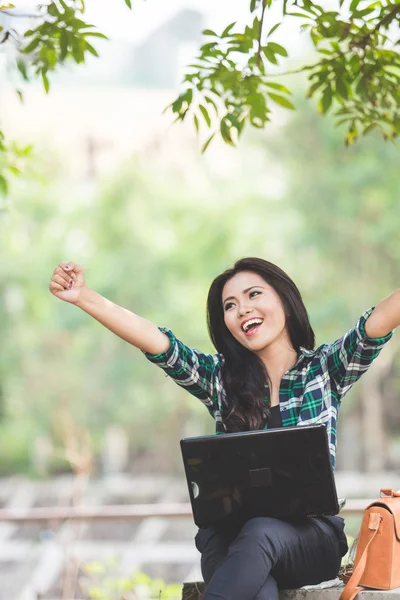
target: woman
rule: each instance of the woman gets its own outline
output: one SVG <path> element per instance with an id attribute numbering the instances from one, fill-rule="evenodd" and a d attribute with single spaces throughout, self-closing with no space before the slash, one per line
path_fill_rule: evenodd
<path id="1" fill-rule="evenodd" d="M 332 344 L 324 345 L 314 350 L 314 335 L 299 291 L 291 279 L 277 266 L 259 258 L 245 258 L 217 277 L 212 284 L 208 296 L 208 331 L 219 354 L 205 355 L 184 345 L 167 328 L 161 328 L 104 298 L 86 286 L 83 269 L 75 263 L 62 263 L 55 269 L 49 289 L 58 298 L 75 304 L 120 337 L 143 351 L 148 359 L 159 366 L 180 385 L 201 400 L 215 419 L 217 433 L 323 423 L 327 428 L 332 463 L 335 467 L 337 413 L 341 400 L 355 382 L 369 367 L 400 322 L 400 290 L 363 314 L 354 328 Z M 202 573 L 207 587 L 203 600 L 272 600 L 278 598 L 278 589 L 296 588 L 335 578 L 347 548 L 343 519 L 339 517 L 310 518 L 296 522 L 260 517 L 241 522 L 200 529 L 196 537 L 196 545 L 201 554 Z"/>

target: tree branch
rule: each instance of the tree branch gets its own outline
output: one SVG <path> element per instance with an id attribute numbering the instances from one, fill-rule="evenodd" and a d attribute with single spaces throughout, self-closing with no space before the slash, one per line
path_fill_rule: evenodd
<path id="1" fill-rule="evenodd" d="M 267 0 L 263 0 L 261 17 L 260 21 L 258 37 L 258 41 L 257 60 L 257 67 L 261 66 L 260 65 L 261 59 L 261 41 L 263 25 L 264 18 Z"/>
<path id="2" fill-rule="evenodd" d="M 43 16 L 44 15 L 34 14 L 20 14 L 22 13 L 17 14 L 10 12 L 6 10 L 2 10 L 1 9 L 0 14 L 4 14 L 13 18 L 42 18 Z"/>
<path id="3" fill-rule="evenodd" d="M 380 28 L 386 25 L 389 25 L 396 16 L 398 14 L 400 14 L 400 5 L 396 5 L 389 13 L 378 22 L 374 29 L 365 35 L 357 42 L 353 42 L 352 47 L 358 47 L 363 48 L 367 45 L 368 41 L 374 34 L 378 32 Z"/>

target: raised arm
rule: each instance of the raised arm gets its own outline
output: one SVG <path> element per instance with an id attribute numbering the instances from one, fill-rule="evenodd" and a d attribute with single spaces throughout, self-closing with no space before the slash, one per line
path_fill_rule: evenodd
<path id="1" fill-rule="evenodd" d="M 83 310 L 116 335 L 141 350 L 153 354 L 159 354 L 165 352 L 170 347 L 170 339 L 151 322 L 112 302 L 86 286 L 84 271 L 82 267 L 74 262 L 62 262 L 54 271 L 49 287 L 52 294 L 63 301 L 74 304 Z"/>
<path id="2" fill-rule="evenodd" d="M 365 328 L 367 335 L 371 338 L 379 338 L 385 336 L 399 326 L 400 326 L 400 288 L 378 304 L 376 306 L 372 313 L 366 322 Z"/>
<path id="3" fill-rule="evenodd" d="M 354 327 L 343 336 L 339 338 L 332 344 L 326 346 L 326 352 L 328 372 L 338 394 L 339 399 L 343 398 L 352 386 L 368 369 L 377 357 L 384 346 L 391 338 L 393 334 L 391 330 L 386 333 L 386 329 L 381 329 L 372 327 L 372 332 L 369 332 L 367 328 L 375 312 L 376 308 L 368 308 L 361 316 Z"/>

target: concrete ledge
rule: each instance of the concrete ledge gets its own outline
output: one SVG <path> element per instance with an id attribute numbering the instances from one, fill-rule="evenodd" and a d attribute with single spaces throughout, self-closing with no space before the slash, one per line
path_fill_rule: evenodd
<path id="1" fill-rule="evenodd" d="M 335 587 L 322 589 L 313 589 L 309 590 L 305 589 L 289 590 L 280 591 L 280 600 L 338 600 L 344 588 L 344 585 Z M 400 587 L 392 590 L 384 590 L 365 589 L 358 594 L 365 600 L 400 600 Z"/>
<path id="2" fill-rule="evenodd" d="M 338 600 L 344 588 L 344 584 L 336 587 L 307 589 L 302 588 L 293 590 L 284 590 L 279 593 L 279 600 Z M 400 600 L 400 588 L 384 591 L 369 589 L 364 590 L 358 594 L 366 600 Z M 203 582 L 183 583 L 183 591 L 182 600 L 201 600 L 206 587 Z"/>

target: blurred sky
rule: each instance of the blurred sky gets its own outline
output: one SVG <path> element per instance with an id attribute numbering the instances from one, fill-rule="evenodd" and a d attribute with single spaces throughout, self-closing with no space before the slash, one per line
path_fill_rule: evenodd
<path id="1" fill-rule="evenodd" d="M 132 10 L 130 11 L 123 0 L 113 0 L 112 9 L 110 0 L 86 0 L 86 17 L 97 26 L 114 39 L 135 42 L 140 42 L 148 36 L 155 29 L 180 10 L 185 9 L 198 10 L 204 14 L 207 26 L 224 27 L 229 22 L 234 20 L 243 22 L 249 18 L 248 2 L 243 0 L 132 0 Z M 26 0 L 22 2 L 14 1 L 15 7 L 19 10 L 31 9 L 37 7 L 37 0 Z"/>
<path id="2" fill-rule="evenodd" d="M 206 27 L 215 28 L 218 32 L 233 20 L 239 23 L 249 22 L 252 18 L 249 12 L 249 0 L 132 0 L 132 10 L 128 9 L 124 0 L 113 0 L 112 9 L 110 0 L 86 0 L 86 10 L 85 17 L 107 34 L 112 39 L 137 43 L 143 42 L 153 31 L 179 11 L 185 9 L 197 10 L 204 15 Z M 277 22 L 282 17 L 282 2 L 277 2 L 268 10 L 268 17 L 271 21 L 271 26 Z M 298 21 L 292 18 L 289 27 L 285 24 L 286 41 L 289 41 L 292 31 L 299 31 Z M 22 2 L 13 2 L 18 9 L 33 8 L 37 6 L 37 0 L 26 0 Z"/>
<path id="3" fill-rule="evenodd" d="M 234 21 L 244 21 L 249 19 L 248 1 L 240 0 L 132 0 L 133 9 L 129 11 L 126 6 L 124 0 L 113 0 L 113 9 L 110 11 L 110 2 L 106 0 L 88 0 L 87 5 L 87 18 L 91 17 L 95 24 L 115 39 L 122 39 L 126 41 L 140 42 L 149 36 L 153 31 L 179 11 L 185 9 L 199 10 L 205 17 L 206 26 L 219 29 L 225 27 L 227 23 Z"/>

